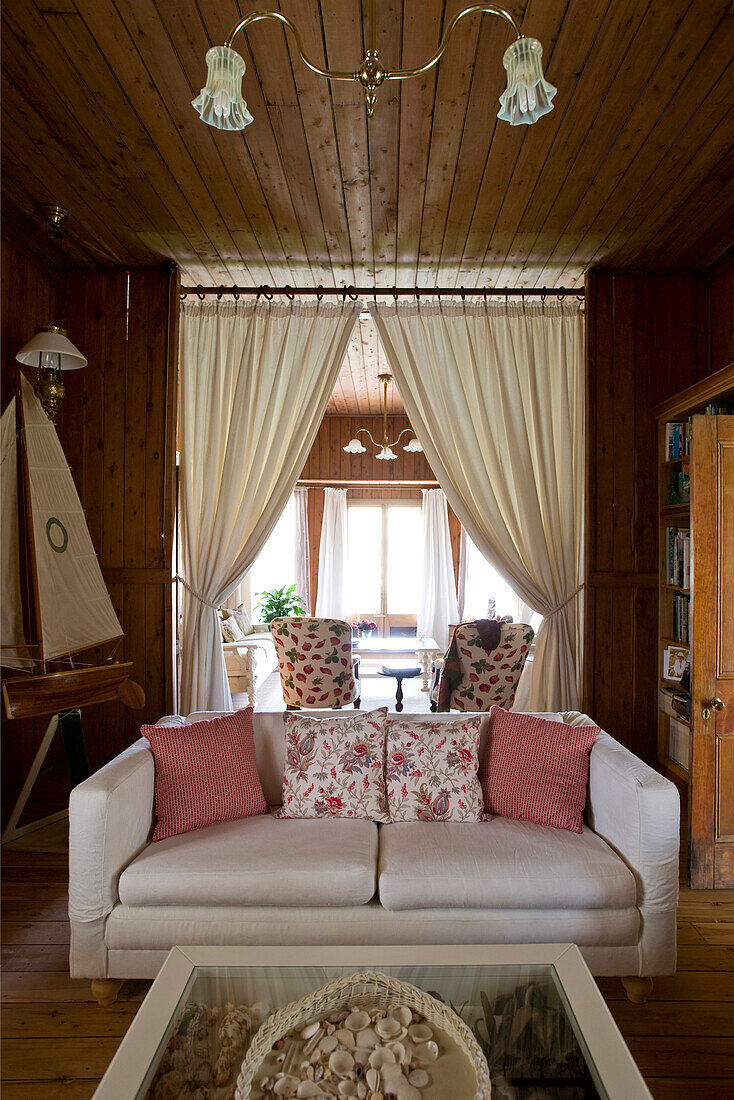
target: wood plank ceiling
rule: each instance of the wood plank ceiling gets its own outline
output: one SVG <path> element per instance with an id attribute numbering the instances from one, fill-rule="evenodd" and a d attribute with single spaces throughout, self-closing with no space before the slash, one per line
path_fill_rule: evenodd
<path id="1" fill-rule="evenodd" d="M 373 120 L 367 120 L 359 85 L 328 82 L 310 72 L 298 57 L 291 37 L 278 25 L 260 22 L 236 42 L 248 65 L 243 91 L 256 121 L 242 133 L 217 132 L 200 122 L 189 103 L 204 81 L 206 49 L 223 41 L 241 13 L 257 6 L 232 0 L 5 0 L 3 7 L 3 191 L 6 215 L 38 221 L 38 204 L 59 201 L 71 212 L 66 235 L 54 256 L 67 264 L 140 265 L 175 260 L 186 282 L 414 285 L 579 285 L 589 264 L 658 271 L 706 269 L 731 246 L 734 235 L 734 61 L 734 21 L 730 0 L 519 0 L 512 6 L 525 31 L 543 43 L 547 77 L 558 87 L 554 111 L 533 126 L 512 128 L 494 117 L 504 80 L 501 58 L 513 35 L 503 21 L 487 17 L 466 19 L 437 68 L 418 78 L 382 86 Z M 354 69 L 364 53 L 366 4 L 356 0 L 280 0 L 280 9 L 298 24 L 308 52 L 331 68 Z M 377 47 L 387 68 L 420 64 L 435 50 L 447 21 L 465 0 L 377 0 Z"/>

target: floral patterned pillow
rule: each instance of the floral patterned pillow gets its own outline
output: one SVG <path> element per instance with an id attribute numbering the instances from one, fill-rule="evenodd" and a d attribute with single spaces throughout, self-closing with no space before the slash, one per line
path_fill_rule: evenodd
<path id="1" fill-rule="evenodd" d="M 389 813 L 391 822 L 414 821 L 482 821 L 484 809 L 482 790 L 477 774 L 480 736 L 480 728 L 485 715 L 440 722 L 412 718 L 390 719 L 385 723 L 387 740 L 385 773 Z"/>
<path id="2" fill-rule="evenodd" d="M 298 713 L 285 713 L 285 766 L 283 780 L 283 805 L 277 816 L 290 818 L 349 817 L 385 822 L 390 820 L 387 808 L 384 771 L 386 707 L 364 713 L 358 712 L 347 717 L 329 718 L 306 717 Z"/>

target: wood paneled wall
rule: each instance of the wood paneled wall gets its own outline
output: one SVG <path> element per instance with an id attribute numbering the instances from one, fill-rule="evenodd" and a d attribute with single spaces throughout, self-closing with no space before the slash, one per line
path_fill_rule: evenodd
<path id="1" fill-rule="evenodd" d="M 708 279 L 686 276 L 616 274 L 599 271 L 588 275 L 586 295 L 588 396 L 587 492 L 584 709 L 601 725 L 646 760 L 655 761 L 655 722 L 657 687 L 656 623 L 657 607 L 657 476 L 656 423 L 650 411 L 653 406 L 734 358 L 732 271 L 730 266 Z"/>
<path id="2" fill-rule="evenodd" d="M 368 428 L 377 439 L 383 434 L 381 417 L 354 417 L 328 415 L 323 421 L 301 476 L 301 482 L 317 481 L 349 489 L 349 499 L 398 500 L 421 500 L 421 488 L 437 488 L 438 484 L 423 452 L 406 453 L 400 445 L 395 449 L 399 457 L 394 461 L 377 461 L 375 449 L 364 436 L 360 436 L 368 450 L 361 455 L 343 452 L 343 448 L 361 426 Z M 311 603 L 313 613 L 318 589 L 318 563 L 324 499 L 323 487 L 310 485 L 308 503 Z M 461 527 L 450 506 L 448 512 L 455 576 L 458 576 L 460 537 Z M 388 417 L 388 433 L 391 441 L 410 423 L 406 416 Z M 401 442 L 405 445 L 410 437 L 406 435 Z M 391 484 L 378 485 L 381 480 Z M 405 484 L 412 481 L 424 484 Z"/>
<path id="3" fill-rule="evenodd" d="M 88 360 L 88 367 L 65 378 L 67 393 L 58 418 L 58 431 L 84 507 L 90 532 L 113 602 L 126 634 L 114 656 L 133 661 L 133 675 L 146 692 L 146 707 L 138 713 L 114 704 L 85 709 L 84 718 L 90 762 L 95 769 L 138 737 L 140 724 L 170 711 L 173 705 L 172 544 L 175 497 L 175 420 L 178 298 L 178 279 L 168 268 L 78 269 L 54 276 L 11 247 L 3 254 L 3 365 L 4 401 L 18 381 L 13 356 L 39 324 L 61 323 Z M 15 788 L 27 770 L 46 721 L 30 724 L 12 723 L 12 735 L 3 737 L 3 790 Z M 92 662 L 109 654 L 109 647 L 103 655 L 95 651 L 79 655 L 79 661 Z"/>

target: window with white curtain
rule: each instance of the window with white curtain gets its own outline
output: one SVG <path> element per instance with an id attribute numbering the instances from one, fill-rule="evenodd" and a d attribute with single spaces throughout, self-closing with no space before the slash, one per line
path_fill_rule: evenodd
<path id="1" fill-rule="evenodd" d="M 542 617 L 539 613 L 528 614 L 528 610 L 520 598 L 494 567 L 482 554 L 465 532 L 466 573 L 463 614 L 462 619 L 488 618 L 497 615 L 511 615 L 514 621 L 528 622 L 537 633 Z"/>
<path id="2" fill-rule="evenodd" d="M 258 621 L 256 606 L 263 591 L 290 585 L 296 583 L 295 549 L 296 541 L 296 511 L 293 496 L 291 496 L 273 531 L 249 571 L 249 583 L 253 613 L 253 621 Z"/>

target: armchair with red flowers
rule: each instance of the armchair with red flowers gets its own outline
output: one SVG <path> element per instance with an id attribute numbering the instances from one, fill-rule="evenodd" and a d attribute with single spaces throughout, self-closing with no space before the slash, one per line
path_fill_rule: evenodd
<path id="1" fill-rule="evenodd" d="M 281 617 L 273 620 L 270 625 L 277 655 L 283 696 L 288 710 L 305 708 L 338 709 L 353 703 L 356 709 L 360 704 L 359 658 L 352 653 L 352 628 L 348 622 L 335 619 L 300 617 Z"/>

